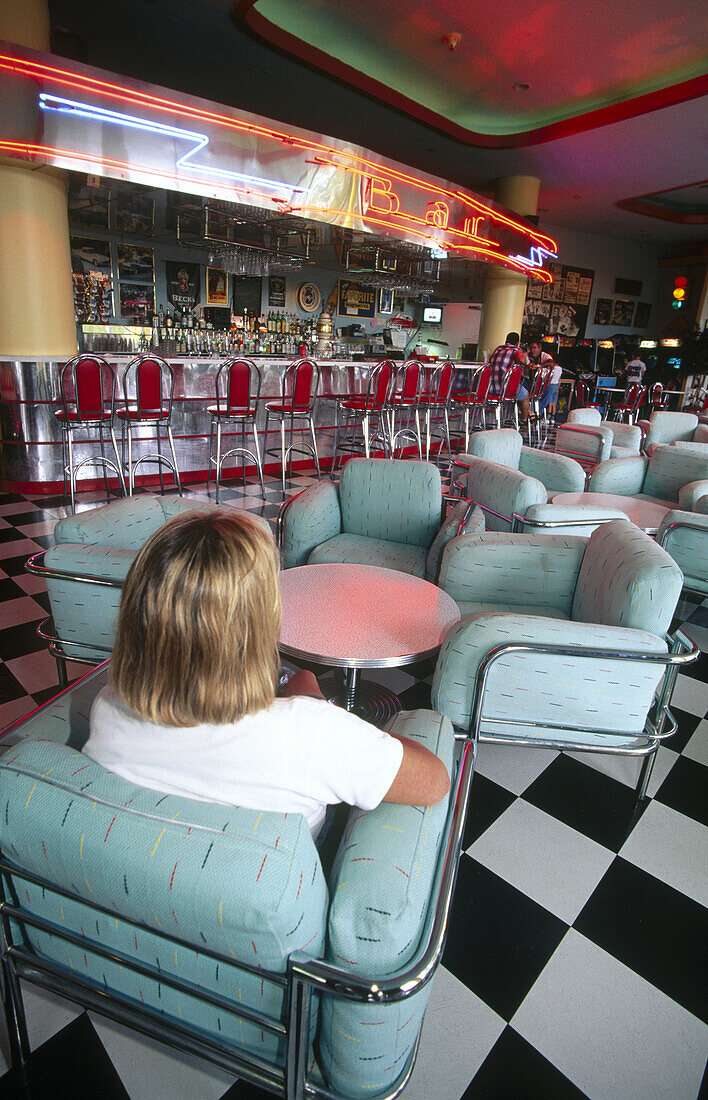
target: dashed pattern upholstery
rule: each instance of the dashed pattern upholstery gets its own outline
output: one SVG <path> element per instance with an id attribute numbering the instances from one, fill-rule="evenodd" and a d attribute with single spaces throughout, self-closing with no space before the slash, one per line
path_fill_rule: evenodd
<path id="1" fill-rule="evenodd" d="M 627 496 L 636 496 L 641 493 L 650 459 L 643 456 L 637 456 L 628 458 L 612 459 L 599 463 L 592 472 L 587 487 L 588 492 L 604 493 Z"/>
<path id="2" fill-rule="evenodd" d="M 512 429 L 492 429 L 473 433 L 469 438 L 468 455 L 484 459 L 518 469 L 522 448 L 522 437 L 518 432 Z"/>
<path id="3" fill-rule="evenodd" d="M 254 1008 L 277 1021 L 284 1015 L 284 991 L 273 982 L 239 969 L 238 959 L 283 974 L 289 953 L 300 949 L 317 958 L 324 950 L 327 889 L 307 823 L 301 815 L 264 813 L 184 799 L 139 787 L 113 775 L 74 749 L 51 741 L 24 740 L 0 758 L 2 814 L 0 844 L 8 857 L 81 896 L 87 904 L 68 901 L 51 891 L 21 884 L 21 901 L 30 910 L 81 935 L 84 949 L 65 944 L 54 935 L 32 932 L 32 948 L 66 968 L 174 1020 L 184 1019 L 238 1048 L 244 1047 L 282 1064 L 283 1042 L 237 1015 L 239 1006 Z M 158 976 L 146 979 L 91 952 L 93 941 L 155 967 Z M 205 1005 L 163 983 L 163 974 L 200 985 L 223 1000 L 224 1008 Z M 168 932 L 184 944 L 176 947 L 145 930 L 134 930 L 124 918 Z M 205 948 L 235 961 L 214 961 L 202 953 Z M 91 908 L 100 904 L 116 914 L 111 919 Z"/>
<path id="4" fill-rule="evenodd" d="M 345 563 L 373 566 L 398 570 L 419 577 L 424 577 L 426 565 L 426 548 L 352 534 L 339 534 L 316 547 L 309 555 L 308 564 Z"/>
<path id="5" fill-rule="evenodd" d="M 648 632 L 519 614 L 484 613 L 463 619 L 450 630 L 440 651 L 430 696 L 434 707 L 449 717 L 455 726 L 466 729 L 471 719 L 476 676 L 482 659 L 496 646 L 516 641 L 578 647 L 578 658 L 534 653 L 510 654 L 499 658 L 490 671 L 483 707 L 482 734 L 543 739 L 555 735 L 565 740 L 617 747 L 628 743 L 628 735 L 640 735 L 657 686 L 664 670 L 662 666 L 582 657 L 582 648 L 610 648 L 620 652 L 667 653 L 664 640 Z M 494 720 L 505 719 L 522 720 L 527 714 L 529 721 L 549 723 L 551 728 L 540 729 L 525 725 L 506 727 Z M 575 734 L 568 726 L 598 731 L 611 728 L 615 734 Z"/>
<path id="6" fill-rule="evenodd" d="M 288 507 L 283 528 L 282 562 L 283 568 L 291 568 L 307 564 L 311 552 L 320 544 L 341 533 L 341 514 L 337 486 L 328 481 L 319 481 L 299 494 Z"/>
<path id="7" fill-rule="evenodd" d="M 389 462 L 378 459 L 352 459 L 343 467 L 339 487 L 339 494 L 343 533 L 363 536 L 428 548 L 432 542 L 440 525 L 441 498 L 442 492 L 439 470 L 431 463 L 404 461 Z"/>
<path id="8" fill-rule="evenodd" d="M 651 457 L 642 489 L 642 493 L 667 500 L 678 501 L 680 487 L 695 481 L 708 479 L 708 456 L 664 445 L 656 447 Z"/>
<path id="9" fill-rule="evenodd" d="M 143 495 L 116 501 L 104 507 L 70 516 L 57 524 L 54 531 L 56 545 L 48 549 L 44 559 L 45 566 L 83 576 L 95 576 L 122 582 L 139 550 L 151 535 L 175 515 L 193 511 L 205 513 L 215 510 L 214 505 L 177 498 Z M 47 579 L 47 587 L 54 624 L 68 656 L 90 656 L 96 659 L 106 657 L 113 645 L 117 613 L 121 594 L 120 589 L 60 579 Z M 90 648 L 73 648 L 71 642 L 82 643 Z"/>
<path id="10" fill-rule="evenodd" d="M 533 504 L 546 503 L 547 493 L 544 485 L 538 480 L 509 467 L 482 459 L 472 459 L 465 481 L 466 486 L 465 495 L 485 510 L 485 524 L 488 531 L 508 531 L 514 513 L 525 514 L 526 509 Z"/>
<path id="11" fill-rule="evenodd" d="M 352 810 L 330 879 L 331 904 L 328 928 L 328 959 L 361 975 L 386 977 L 405 965 L 412 957 L 421 935 L 440 849 L 448 805 L 448 798 L 433 807 L 420 807 L 383 804 L 370 813 Z M 368 1096 L 390 1085 L 400 1072 L 416 1038 L 430 993 L 430 984 L 419 993 L 396 1004 L 359 1006 L 323 997 L 319 1045 L 322 1067 L 332 1089 L 347 1096 Z M 399 733 L 423 744 L 441 758 L 452 773 L 454 743 L 451 721 L 431 711 L 400 712 L 391 726 Z"/>
<path id="12" fill-rule="evenodd" d="M 565 455 L 524 446 L 521 451 L 519 470 L 523 473 L 535 478 L 543 484 L 549 494 L 568 492 L 583 492 L 585 487 L 585 473 L 580 463 Z"/>
<path id="13" fill-rule="evenodd" d="M 443 552 L 448 543 L 457 535 L 459 527 L 469 506 L 467 502 L 463 502 L 451 509 L 441 526 L 427 553 L 425 573 L 425 579 L 432 583 L 437 583 L 439 575 Z M 468 518 L 465 528 L 465 533 L 472 533 L 484 531 L 485 527 L 484 513 L 479 507 L 475 507 Z"/>
<path id="14" fill-rule="evenodd" d="M 675 441 L 692 441 L 698 424 L 698 418 L 696 414 L 690 413 L 657 410 L 651 414 L 648 424 L 645 444 L 647 448 L 652 445 L 663 444 L 669 444 Z"/>
<path id="15" fill-rule="evenodd" d="M 696 530 L 685 527 L 678 527 L 670 531 L 664 548 L 676 562 L 684 574 L 684 583 L 686 587 L 708 595 L 708 515 L 690 511 L 674 510 L 665 515 L 657 534 L 657 541 L 662 543 L 665 532 L 675 523 L 688 523 L 701 529 Z M 708 503 L 708 498 L 701 498 Z"/>
<path id="16" fill-rule="evenodd" d="M 108 676 L 105 666 L 76 684 L 24 723 L 15 742 L 0 757 L 0 845 L 6 858 L 81 896 L 82 902 L 68 901 L 55 892 L 18 884 L 17 896 L 22 907 L 82 936 L 80 948 L 63 944 L 56 935 L 34 932 L 28 946 L 111 996 L 118 995 L 240 1051 L 246 1049 L 270 1063 L 283 1064 L 283 1042 L 243 1018 L 238 1011 L 246 1006 L 282 1023 L 287 1016 L 284 989 L 268 979 L 266 969 L 282 975 L 292 950 L 321 958 L 328 935 L 327 958 L 358 975 L 387 977 L 403 968 L 414 954 L 433 899 L 431 893 L 446 824 L 448 799 L 431 808 L 384 804 L 369 813 L 353 810 L 331 875 L 332 906 L 328 916 L 328 891 L 306 821 L 301 815 L 264 813 L 180 798 L 139 787 L 110 773 L 77 751 L 86 741 L 91 701 Z M 394 1082 L 416 1040 L 431 985 L 414 997 L 385 1008 L 324 1000 L 320 1014 L 322 1070 L 339 1095 L 367 1095 Z M 389 728 L 426 745 L 453 769 L 454 739 L 449 720 L 429 711 L 399 712 Z M 95 943 L 155 969 L 154 977 L 139 976 L 119 964 L 103 960 L 91 949 Z M 207 1006 L 165 984 L 172 975 L 218 997 L 218 1006 Z M 205 957 L 205 949 L 226 957 L 223 962 Z M 115 915 L 106 917 L 92 906 L 103 905 Z M 137 929 L 125 923 L 129 917 L 147 927 Z M 242 962 L 257 967 L 256 975 L 243 970 Z M 160 930 L 181 942 L 161 941 Z"/>
<path id="17" fill-rule="evenodd" d="M 570 617 L 575 621 L 636 629 L 663 635 L 668 631 L 680 594 L 683 580 L 681 572 L 669 555 L 643 532 L 632 524 L 620 521 L 603 524 L 590 537 L 578 576 Z"/>
<path id="18" fill-rule="evenodd" d="M 440 587 L 455 599 L 464 615 L 463 607 L 470 603 L 481 605 L 487 610 L 505 610 L 511 606 L 520 610 L 530 604 L 537 608 L 546 608 L 569 618 L 575 585 L 587 544 L 584 538 L 554 534 L 489 533 L 460 536 L 449 543 L 443 554 L 439 583 Z"/>
<path id="19" fill-rule="evenodd" d="M 599 426 L 603 420 L 599 409 L 587 407 L 589 408 L 580 408 L 571 410 L 568 414 L 566 423 L 570 424 L 573 423 L 588 426 Z"/>
<path id="20" fill-rule="evenodd" d="M 678 505 L 680 509 L 690 511 L 697 510 L 698 503 L 704 495 L 708 494 L 708 480 L 698 480 L 689 483 L 681 487 L 678 496 Z"/>
<path id="21" fill-rule="evenodd" d="M 611 458 L 627 457 L 641 452 L 642 432 L 640 425 L 632 425 L 619 422 L 602 420 L 600 410 L 592 408 L 573 409 L 569 414 L 566 423 L 558 429 L 560 436 L 556 443 L 557 449 L 569 450 L 574 449 L 599 461 L 605 461 Z M 570 434 L 573 425 L 597 428 L 602 437 L 602 441 L 586 435 L 584 441 L 581 433 Z"/>
<path id="22" fill-rule="evenodd" d="M 598 424 L 566 423 L 557 427 L 555 447 L 558 452 L 575 454 L 592 462 L 602 462 L 608 460 L 611 456 L 613 433 L 611 428 L 601 425 L 598 420 Z M 576 410 L 580 412 L 589 412 L 593 410 Z"/>
<path id="23" fill-rule="evenodd" d="M 525 520 L 549 523 L 556 521 L 572 520 L 579 521 L 576 526 L 565 529 L 555 529 L 556 534 L 562 533 L 568 535 L 587 537 L 599 526 L 598 520 L 607 519 L 617 519 L 629 522 L 625 513 L 613 508 L 597 507 L 590 505 L 569 505 L 548 503 L 544 505 L 534 505 L 526 511 Z M 555 530 L 550 526 L 547 531 L 551 533 Z"/>
<path id="24" fill-rule="evenodd" d="M 613 443 L 611 457 L 623 457 L 640 453 L 642 440 L 642 432 L 640 426 L 619 422 L 612 422 Z"/>

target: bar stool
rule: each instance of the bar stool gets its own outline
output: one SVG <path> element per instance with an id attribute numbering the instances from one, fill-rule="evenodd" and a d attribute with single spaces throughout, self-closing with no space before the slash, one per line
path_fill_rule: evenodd
<path id="1" fill-rule="evenodd" d="M 389 425 L 389 435 L 392 459 L 400 438 L 402 455 L 405 442 L 414 442 L 417 447 L 419 457 L 422 461 L 422 438 L 420 422 L 421 374 L 420 360 L 410 359 L 403 363 L 396 369 L 387 404 L 387 414 Z M 405 423 L 401 428 L 396 427 L 397 417 L 405 418 Z M 415 417 L 415 429 L 411 426 Z"/>
<path id="2" fill-rule="evenodd" d="M 281 400 L 266 402 L 264 454 L 278 455 L 278 449 L 267 450 L 267 440 L 270 416 L 279 422 L 281 444 L 280 451 L 283 493 L 285 493 L 286 468 L 294 451 L 310 455 L 314 460 L 319 479 L 321 475 L 313 419 L 314 403 L 319 389 L 320 371 L 316 363 L 309 359 L 300 359 L 289 365 L 284 373 L 281 383 Z M 311 445 L 303 440 L 298 444 L 293 443 L 294 432 L 304 432 L 309 429 L 312 439 Z M 286 448 L 286 422 L 289 426 L 289 444 Z M 298 420 L 302 426 L 296 427 Z"/>
<path id="3" fill-rule="evenodd" d="M 342 453 L 362 454 L 369 459 L 372 444 L 378 441 L 382 446 L 385 454 L 392 455 L 387 409 L 391 386 L 395 373 L 394 364 L 389 360 L 383 360 L 370 369 L 368 373 L 366 393 L 338 400 L 336 414 L 332 474 L 337 469 L 338 459 L 341 466 Z M 357 428 L 361 429 L 361 439 L 357 439 Z"/>
<path id="4" fill-rule="evenodd" d="M 441 441 L 438 456 L 442 453 L 443 443 L 447 444 L 448 452 L 451 457 L 451 443 L 449 417 L 449 403 L 451 395 L 454 376 L 454 369 L 450 359 L 435 367 L 429 380 L 429 389 L 421 395 L 421 404 L 424 412 L 426 431 L 426 461 L 429 460 L 432 437 L 439 433 Z M 435 420 L 442 421 L 435 426 L 431 426 Z"/>
<path id="5" fill-rule="evenodd" d="M 529 447 L 532 443 L 531 436 L 532 425 L 535 425 L 538 444 L 542 443 L 541 430 L 541 424 L 545 425 L 547 435 L 547 421 L 546 410 L 541 410 L 541 400 L 548 387 L 552 371 L 551 367 L 538 366 L 533 376 L 529 394 L 529 415 L 527 423 Z"/>
<path id="6" fill-rule="evenodd" d="M 62 430 L 63 499 L 67 499 L 67 474 L 70 487 L 71 508 L 74 513 L 78 473 L 83 466 L 97 465 L 102 468 L 107 497 L 110 497 L 106 470 L 111 469 L 117 476 L 123 497 L 127 493 L 113 425 L 115 396 L 115 376 L 112 368 L 103 357 L 84 353 L 74 357 L 62 367 L 60 377 L 61 409 L 54 412 Z M 75 433 L 81 429 L 100 441 L 101 456 L 91 455 L 75 465 L 73 450 Z M 108 427 L 115 457 L 115 462 L 105 456 L 104 430 Z"/>
<path id="7" fill-rule="evenodd" d="M 139 465 L 146 462 L 155 462 L 158 466 L 161 493 L 164 494 L 163 465 L 173 473 L 179 494 L 183 496 L 171 426 L 174 385 L 174 374 L 169 364 L 156 354 L 144 354 L 136 357 L 126 366 L 122 379 L 122 385 L 125 405 L 115 412 L 121 423 L 121 440 L 123 457 L 125 453 L 125 439 L 127 434 L 129 494 L 133 495 L 136 471 Z M 157 453 L 148 453 L 133 462 L 132 457 L 133 430 L 139 427 L 152 428 L 156 437 Z M 172 457 L 171 461 L 161 453 L 161 430 L 166 432 Z"/>
<path id="8" fill-rule="evenodd" d="M 519 428 L 518 406 L 516 398 L 522 380 L 523 370 L 522 365 L 517 363 L 507 369 L 502 380 L 501 392 L 497 395 L 488 395 L 485 404 L 485 408 L 491 408 L 495 416 L 497 428 L 501 428 L 504 421 L 504 413 L 505 407 L 511 405 L 511 417 L 518 432 Z"/>
<path id="9" fill-rule="evenodd" d="M 491 381 L 491 367 L 488 362 L 479 366 L 475 371 L 472 377 L 468 393 L 452 393 L 452 401 L 458 407 L 457 411 L 464 413 L 464 429 L 461 433 L 464 437 L 464 452 L 468 451 L 470 430 L 475 428 L 475 420 L 479 414 L 482 419 L 482 427 L 486 429 L 486 413 L 488 392 Z"/>
<path id="10" fill-rule="evenodd" d="M 629 424 L 633 424 L 639 408 L 643 401 L 646 391 L 646 387 L 636 383 L 632 383 L 627 389 L 625 395 L 625 400 L 615 405 L 610 407 L 610 418 L 619 421 L 623 421 L 626 415 Z"/>
<path id="11" fill-rule="evenodd" d="M 213 465 L 215 469 L 216 489 L 216 502 L 219 503 L 221 472 L 226 459 L 237 455 L 241 456 L 243 480 L 245 485 L 245 470 L 247 457 L 255 464 L 264 498 L 265 494 L 262 465 L 256 425 L 256 418 L 261 385 L 261 374 L 255 363 L 245 358 L 233 357 L 226 360 L 215 374 L 216 405 L 207 407 L 211 420 L 209 447 L 209 465 L 207 483 L 208 490 Z M 241 425 L 241 446 L 229 450 L 222 455 L 222 426 L 228 426 L 231 421 Z M 247 448 L 245 434 L 248 424 L 253 434 L 255 453 Z M 216 455 L 212 454 L 215 430 L 216 434 Z"/>

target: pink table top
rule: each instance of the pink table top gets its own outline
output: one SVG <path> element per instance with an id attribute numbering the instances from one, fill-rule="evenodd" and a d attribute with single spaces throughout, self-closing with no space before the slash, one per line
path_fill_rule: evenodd
<path id="1" fill-rule="evenodd" d="M 319 564 L 299 567 L 283 571 L 280 580 L 283 608 L 280 648 L 285 654 L 334 667 L 367 668 L 402 666 L 435 654 L 451 626 L 460 619 L 460 612 L 453 598 L 428 581 L 394 570 L 353 564 Z"/>
<path id="2" fill-rule="evenodd" d="M 624 512 L 633 523 L 648 533 L 656 533 L 665 515 L 677 505 L 668 504 L 664 505 L 630 497 L 614 494 L 576 492 L 556 494 L 553 498 L 553 504 L 580 505 L 595 506 L 599 508 L 613 508 Z"/>

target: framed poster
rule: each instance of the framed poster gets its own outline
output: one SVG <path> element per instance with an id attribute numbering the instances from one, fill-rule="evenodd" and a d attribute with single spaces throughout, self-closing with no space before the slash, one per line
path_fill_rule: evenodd
<path id="1" fill-rule="evenodd" d="M 238 315 L 242 315 L 246 309 L 252 312 L 260 313 L 261 307 L 262 278 L 257 276 L 246 276 L 240 277 L 234 276 L 231 281 L 232 285 L 233 311 Z"/>
<path id="2" fill-rule="evenodd" d="M 595 304 L 594 324 L 599 325 L 607 325 L 611 324 L 612 314 L 612 307 L 613 303 L 611 299 L 597 298 Z"/>
<path id="3" fill-rule="evenodd" d="M 392 289 L 388 288 L 381 288 L 379 291 L 379 299 L 378 312 L 385 315 L 393 314 L 393 305 L 394 293 Z"/>
<path id="4" fill-rule="evenodd" d="M 166 261 L 165 265 L 166 271 L 167 296 L 172 305 L 181 311 L 186 309 L 193 310 L 200 299 L 200 265 L 197 263 Z"/>
<path id="5" fill-rule="evenodd" d="M 556 303 L 551 306 L 550 330 L 554 335 L 572 337 L 578 337 L 584 330 L 587 310 L 580 309 L 576 306 L 564 303 Z"/>
<path id="6" fill-rule="evenodd" d="M 108 230 L 109 226 L 109 201 L 110 193 L 108 187 L 90 187 L 81 181 L 84 177 L 70 177 L 68 196 L 68 211 L 70 223 L 76 224 L 88 228 Z"/>
<path id="7" fill-rule="evenodd" d="M 376 311 L 377 293 L 376 289 L 353 280 L 338 279 L 337 314 L 343 316 L 366 318 L 374 318 Z"/>
<path id="8" fill-rule="evenodd" d="M 120 280 L 140 281 L 154 283 L 154 252 L 153 247 L 119 243 L 116 245 L 118 264 L 118 276 Z"/>
<path id="9" fill-rule="evenodd" d="M 139 236 L 153 237 L 155 230 L 154 219 L 155 201 L 152 196 L 137 193 L 133 194 L 118 192 L 115 196 L 113 204 L 115 228 L 119 231 Z"/>
<path id="10" fill-rule="evenodd" d="M 285 277 L 280 275 L 270 275 L 268 285 L 268 305 L 276 307 L 284 308 L 285 304 L 286 284 Z"/>
<path id="11" fill-rule="evenodd" d="M 141 323 L 147 321 L 154 311 L 154 287 L 122 281 L 119 284 L 119 314 L 121 318 L 131 319 Z"/>
<path id="12" fill-rule="evenodd" d="M 648 328 L 651 309 L 651 303 L 638 302 L 635 309 L 634 326 L 636 328 Z"/>
<path id="13" fill-rule="evenodd" d="M 71 235 L 70 240 L 72 271 L 82 273 L 91 270 L 98 270 L 109 274 L 111 269 L 110 242 L 98 239 Z"/>
<path id="14" fill-rule="evenodd" d="M 527 299 L 524 309 L 522 328 L 522 338 L 525 342 L 534 337 L 540 337 L 548 333 L 549 328 L 551 304 L 537 299 Z"/>
<path id="15" fill-rule="evenodd" d="M 206 272 L 206 304 L 214 306 L 227 306 L 229 302 L 228 289 L 228 273 L 222 269 L 207 267 Z"/>
<path id="16" fill-rule="evenodd" d="M 612 324 L 616 326 L 633 327 L 632 324 L 635 304 L 633 301 L 624 299 L 615 299 L 613 305 Z"/>

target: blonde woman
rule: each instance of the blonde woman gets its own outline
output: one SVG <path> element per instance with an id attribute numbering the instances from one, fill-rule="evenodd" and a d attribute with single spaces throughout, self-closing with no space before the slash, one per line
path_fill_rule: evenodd
<path id="1" fill-rule="evenodd" d="M 109 683 L 98 695 L 91 711 L 90 735 L 83 752 L 110 771 L 142 786 L 186 797 L 268 811 L 303 813 L 315 838 L 322 827 L 327 806 L 342 802 L 370 810 L 383 801 L 427 805 L 440 801 L 450 787 L 446 769 L 433 753 L 404 737 L 387 733 L 326 702 L 312 673 L 301 671 L 287 684 L 285 697 L 276 698 L 281 611 L 277 550 L 271 534 L 248 514 L 188 512 L 170 520 L 149 539 L 131 566 L 123 591 Z"/>

